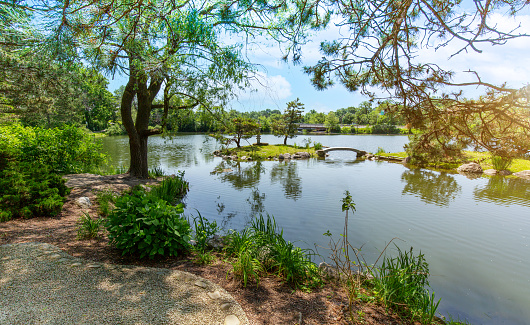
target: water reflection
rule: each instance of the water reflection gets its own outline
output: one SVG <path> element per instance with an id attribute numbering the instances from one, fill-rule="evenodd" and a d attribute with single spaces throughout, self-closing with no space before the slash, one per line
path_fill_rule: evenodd
<path id="1" fill-rule="evenodd" d="M 401 176 L 401 180 L 406 183 L 401 193 L 419 197 L 424 202 L 441 206 L 446 206 L 453 200 L 454 200 L 461 191 L 461 187 L 452 175 L 442 172 L 440 173 L 427 170 L 415 169 L 405 171 Z"/>
<path id="2" fill-rule="evenodd" d="M 501 176 L 492 176 L 489 180 L 486 186 L 479 188 L 478 186 L 473 192 L 474 198 L 479 201 L 492 202 L 502 205 L 508 206 L 512 204 L 519 204 L 523 206 L 530 206 L 529 197 L 530 199 L 530 181 L 519 178 L 508 178 Z"/>
<path id="3" fill-rule="evenodd" d="M 228 227 L 227 227 L 231 220 L 232 219 L 238 214 L 237 211 L 230 212 L 224 213 L 225 211 L 226 206 L 221 200 L 221 196 L 218 196 L 215 202 L 216 204 L 216 209 L 218 214 L 221 218 L 221 225 L 220 225 L 222 229 L 228 229 Z"/>
<path id="4" fill-rule="evenodd" d="M 271 172 L 270 170 L 271 181 L 273 184 L 279 182 L 284 190 L 285 197 L 291 199 L 296 200 L 301 197 L 302 192 L 302 188 L 301 179 L 298 174 L 297 162 L 292 161 L 290 162 L 280 162 L 272 167 Z"/>
<path id="5" fill-rule="evenodd" d="M 265 193 L 261 193 L 256 187 L 255 189 L 253 189 L 249 197 L 246 201 L 249 203 L 251 211 L 251 216 L 252 216 L 265 212 L 265 208 L 264 203 L 266 197 Z"/>
<path id="6" fill-rule="evenodd" d="M 266 172 L 262 162 L 258 161 L 254 162 L 237 162 L 224 160 L 215 167 L 214 171 L 211 172 L 212 175 L 217 175 L 222 182 L 228 182 L 235 188 L 239 190 L 246 188 L 255 187 L 259 182 L 262 174 Z"/>

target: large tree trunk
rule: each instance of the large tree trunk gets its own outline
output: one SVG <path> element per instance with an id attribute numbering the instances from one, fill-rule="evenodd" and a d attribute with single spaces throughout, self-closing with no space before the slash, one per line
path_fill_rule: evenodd
<path id="1" fill-rule="evenodd" d="M 149 78 L 139 71 L 133 71 L 131 64 L 131 70 L 129 80 L 126 86 L 122 97 L 121 106 L 122 122 L 129 136 L 130 156 L 130 166 L 129 171 L 130 175 L 140 178 L 149 178 L 147 157 L 148 151 L 148 137 L 153 134 L 159 133 L 158 131 L 150 132 L 148 128 L 150 115 L 152 107 L 152 103 L 162 84 L 163 79 L 151 78 L 149 88 L 147 85 Z M 136 94 L 138 102 L 138 110 L 136 120 L 134 123 L 131 113 L 133 100 Z"/>

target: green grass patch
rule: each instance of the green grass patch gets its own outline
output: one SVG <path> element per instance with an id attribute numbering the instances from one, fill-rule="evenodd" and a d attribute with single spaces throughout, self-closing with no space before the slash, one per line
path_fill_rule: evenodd
<path id="1" fill-rule="evenodd" d="M 242 146 L 244 147 L 230 149 L 231 152 L 237 153 L 238 157 L 246 156 L 250 156 L 254 159 L 266 159 L 269 157 L 277 157 L 278 155 L 286 153 L 293 154 L 297 152 L 309 152 L 312 156 L 315 152 L 314 147 L 307 148 L 303 146 L 299 146 L 278 144 L 278 145 L 251 146 Z"/>
<path id="2" fill-rule="evenodd" d="M 474 161 L 479 163 L 484 170 L 490 169 L 494 169 L 494 165 L 492 161 L 492 155 L 488 152 L 464 151 L 464 158 L 460 161 L 449 163 L 435 162 L 437 163 L 428 164 L 427 167 L 432 168 L 448 170 L 454 169 L 458 168 L 461 164 L 468 162 Z M 507 169 L 513 173 L 525 170 L 530 170 L 530 159 L 514 159 Z M 384 156 L 407 157 L 406 152 L 398 152 L 394 153 L 382 153 L 379 155 Z"/>
<path id="3" fill-rule="evenodd" d="M 479 163 L 484 170 L 489 169 L 494 169 L 494 165 L 492 161 L 492 155 L 488 152 L 479 152 L 465 151 L 464 154 L 465 158 L 470 161 L 475 161 Z M 520 159 L 514 159 L 509 166 L 508 170 L 514 173 L 525 170 L 530 170 L 530 160 L 524 159 L 518 158 Z"/>
<path id="4" fill-rule="evenodd" d="M 378 155 L 386 157 L 393 156 L 391 157 L 395 157 L 406 158 L 407 157 L 407 153 L 405 152 L 390 153 L 382 152 L 383 153 L 378 153 Z"/>

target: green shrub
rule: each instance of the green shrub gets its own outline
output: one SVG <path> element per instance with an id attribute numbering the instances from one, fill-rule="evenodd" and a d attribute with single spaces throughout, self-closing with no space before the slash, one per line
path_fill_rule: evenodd
<path id="1" fill-rule="evenodd" d="M 394 125 L 384 124 L 379 124 L 372 126 L 371 131 L 372 134 L 400 134 L 400 130 Z"/>
<path id="2" fill-rule="evenodd" d="M 180 172 L 175 176 L 169 176 L 164 178 L 161 183 L 153 187 L 150 192 L 150 195 L 158 199 L 161 199 L 171 204 L 175 203 L 179 199 L 183 197 L 187 192 L 189 188 L 189 183 L 183 179 L 184 172 Z"/>
<path id="3" fill-rule="evenodd" d="M 385 153 L 387 152 L 381 147 L 378 147 L 378 148 L 375 154 L 378 155 Z"/>
<path id="4" fill-rule="evenodd" d="M 112 123 L 107 129 L 105 132 L 106 134 L 110 136 L 119 135 L 126 135 L 127 133 L 125 129 L 122 125 L 121 123 Z"/>
<path id="5" fill-rule="evenodd" d="M 350 127 L 342 127 L 341 129 L 341 133 L 344 134 L 348 134 L 352 133 L 352 128 Z"/>
<path id="6" fill-rule="evenodd" d="M 51 217 L 55 216 L 60 212 L 65 200 L 65 196 L 69 193 L 69 189 L 65 185 L 66 180 L 60 176 L 49 172 L 48 167 L 33 163 L 20 163 L 15 161 L 7 164 L 6 168 L 0 172 L 0 212 L 0 220 L 5 221 L 15 218 Z"/>
<path id="7" fill-rule="evenodd" d="M 78 222 L 77 235 L 77 239 L 86 239 L 99 238 L 99 232 L 104 220 L 104 218 L 92 219 L 88 213 L 83 212 L 83 216 L 81 216 Z"/>
<path id="8" fill-rule="evenodd" d="M 182 203 L 174 207 L 165 201 L 148 194 L 143 190 L 137 189 L 118 198 L 115 209 L 109 214 L 106 226 L 111 245 L 122 251 L 122 254 L 139 254 L 141 258 L 148 256 L 153 259 L 156 255 L 175 256 L 189 248 L 189 244 L 191 229 L 187 220 L 182 216 L 183 210 Z"/>
<path id="9" fill-rule="evenodd" d="M 100 153 L 101 143 L 95 140 L 93 136 L 86 130 L 72 126 L 66 126 L 62 128 L 45 129 L 37 127 L 25 127 L 18 124 L 12 124 L 8 126 L 0 126 L 0 152 L 8 153 L 14 159 L 24 162 L 35 162 L 47 166 L 51 172 L 55 172 L 63 174 L 72 173 L 91 172 L 105 160 L 105 155 Z"/>
<path id="10" fill-rule="evenodd" d="M 367 127 L 359 128 L 355 128 L 355 133 L 360 134 L 372 134 L 372 128 L 368 126 Z"/>
<path id="11" fill-rule="evenodd" d="M 321 150 L 322 148 L 322 144 L 319 142 L 314 142 L 314 150 Z"/>

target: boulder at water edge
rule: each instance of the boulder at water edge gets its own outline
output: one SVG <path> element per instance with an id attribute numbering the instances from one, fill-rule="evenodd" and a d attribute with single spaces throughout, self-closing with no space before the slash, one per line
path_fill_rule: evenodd
<path id="1" fill-rule="evenodd" d="M 463 173 L 476 173 L 478 174 L 483 173 L 482 167 L 477 163 L 475 162 L 470 162 L 472 163 L 468 163 L 464 164 L 457 168 L 457 171 Z"/>
<path id="2" fill-rule="evenodd" d="M 301 158 L 299 159 L 306 159 L 310 158 L 311 155 L 307 152 L 297 152 L 296 155 L 297 155 Z"/>
<path id="3" fill-rule="evenodd" d="M 517 172 L 513 174 L 515 176 L 527 179 L 530 179 L 530 170 L 525 170 L 523 171 Z"/>

